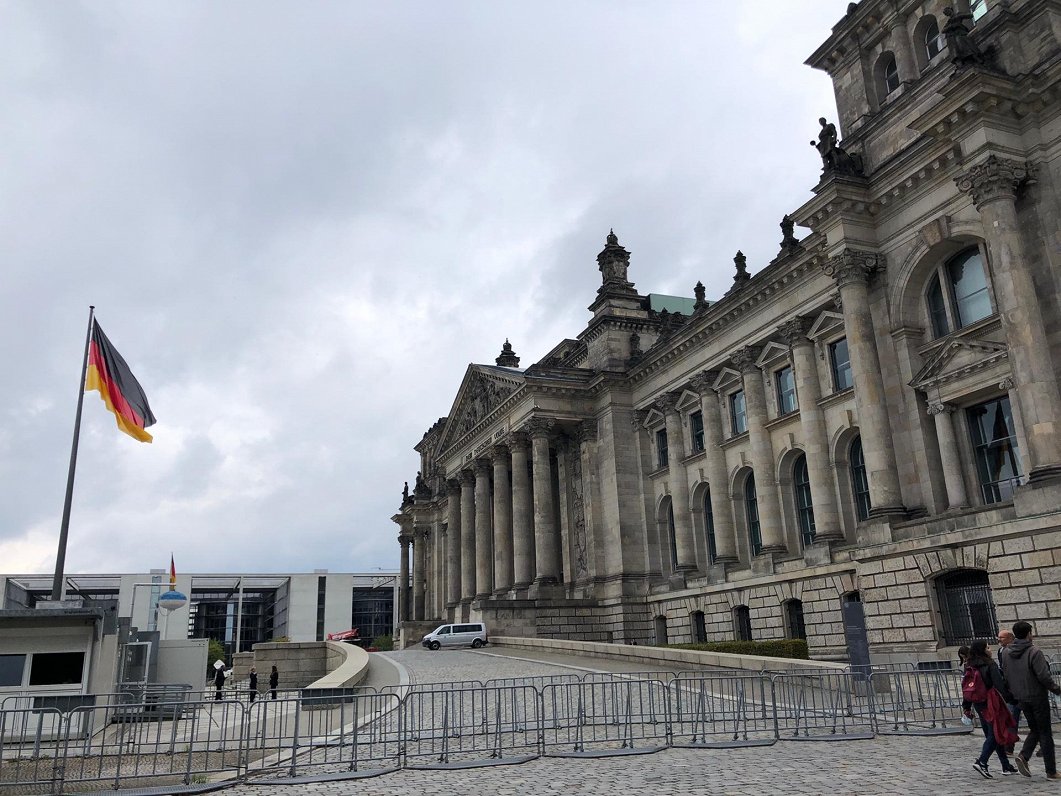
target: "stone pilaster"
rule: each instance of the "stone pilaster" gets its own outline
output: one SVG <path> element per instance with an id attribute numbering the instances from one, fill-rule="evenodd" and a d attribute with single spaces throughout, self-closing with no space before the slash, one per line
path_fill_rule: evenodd
<path id="1" fill-rule="evenodd" d="M 1030 175 L 1028 164 L 991 155 L 984 161 L 973 166 L 956 179 L 957 188 L 971 196 L 981 217 L 993 269 L 993 285 L 997 308 L 1003 324 L 1016 387 L 1015 391 L 1028 442 L 1027 454 L 1022 452 L 1030 482 L 1061 477 L 1061 402 L 1037 292 L 1020 232 L 1015 203 L 1017 192 Z"/>
<path id="2" fill-rule="evenodd" d="M 783 337 L 790 348 L 796 385 L 798 405 L 814 511 L 816 540 L 834 540 L 843 538 L 831 475 L 828 436 L 824 412 L 818 403 L 821 397 L 821 389 L 813 343 L 806 335 L 810 325 L 809 318 L 796 318 L 779 327 Z"/>
<path id="3" fill-rule="evenodd" d="M 575 485 L 574 555 L 575 559 L 571 580 L 583 579 L 599 571 L 597 564 L 597 554 L 600 544 L 600 510 L 596 446 L 598 438 L 598 424 L 596 420 L 585 420 L 577 428 L 578 453 L 581 475 L 581 483 Z"/>
<path id="4" fill-rule="evenodd" d="M 510 451 L 505 445 L 496 445 L 492 450 L 493 477 L 494 489 L 493 517 L 494 573 L 494 591 L 498 593 L 507 592 L 513 584 L 512 498 L 509 475 Z"/>
<path id="5" fill-rule="evenodd" d="M 768 419 L 762 373 L 756 363 L 762 349 L 754 346 L 746 346 L 733 354 L 731 360 L 742 375 L 747 411 L 749 437 L 752 449 L 752 463 L 754 469 L 763 553 L 782 552 L 786 550 L 782 524 L 777 482 L 774 470 L 774 455 L 770 438 L 766 425 Z"/>
<path id="6" fill-rule="evenodd" d="M 527 429 L 532 442 L 535 558 L 535 584 L 546 586 L 558 583 L 558 545 L 550 457 L 550 442 L 556 422 L 548 418 L 532 418 L 528 424 Z"/>
<path id="7" fill-rule="evenodd" d="M 427 548 L 430 536 L 429 529 L 423 526 L 418 526 L 414 529 L 413 554 L 413 619 L 422 622 L 425 618 L 425 587 Z"/>
<path id="8" fill-rule="evenodd" d="M 969 503 L 962 471 L 961 460 L 952 417 L 956 407 L 943 403 L 931 403 L 928 407 L 928 414 L 934 418 L 948 500 L 948 508 L 953 509 L 967 507 Z"/>
<path id="9" fill-rule="evenodd" d="M 511 455 L 513 557 L 513 568 L 514 588 L 525 589 L 533 582 L 535 573 L 534 523 L 528 467 L 528 454 L 531 443 L 524 432 L 512 432 L 507 440 Z"/>
<path id="10" fill-rule="evenodd" d="M 481 458 L 474 461 L 475 535 L 476 558 L 475 563 L 475 599 L 489 598 L 493 587 L 492 512 L 490 489 L 490 475 L 491 467 L 489 459 Z"/>
<path id="11" fill-rule="evenodd" d="M 869 277 L 879 267 L 879 255 L 850 248 L 824 262 L 823 271 L 836 280 L 840 293 L 854 385 L 854 396 L 869 481 L 871 507 L 870 517 L 905 513 L 898 478 L 894 447 L 890 432 L 891 424 L 887 409 L 883 378 L 870 309 L 868 285 Z"/>
<path id="12" fill-rule="evenodd" d="M 476 530 L 475 477 L 471 470 L 462 470 L 460 474 L 461 492 L 461 599 L 468 602 L 475 596 L 476 564 Z"/>
<path id="13" fill-rule="evenodd" d="M 911 39 L 903 18 L 899 17 L 893 21 L 890 33 L 890 37 L 895 58 L 900 81 L 904 83 L 912 82 L 918 79 L 919 71 L 914 56 Z"/>
<path id="14" fill-rule="evenodd" d="M 409 585 L 410 577 L 409 554 L 412 541 L 412 533 L 406 533 L 403 526 L 403 530 L 398 537 L 400 546 L 400 565 L 398 599 L 398 609 L 400 622 L 411 619 L 411 613 L 409 609 Z"/>
<path id="15" fill-rule="evenodd" d="M 695 546 L 689 503 L 688 479 L 682 460 L 685 454 L 685 444 L 681 417 L 676 405 L 680 396 L 676 391 L 662 396 L 656 401 L 656 407 L 664 414 L 669 450 L 668 462 L 671 502 L 674 520 L 675 544 L 678 559 L 674 562 L 676 573 L 696 570 Z"/>
<path id="16" fill-rule="evenodd" d="M 461 484 L 459 479 L 451 478 L 446 481 L 448 498 L 447 513 L 448 526 L 447 533 L 446 558 L 447 564 L 446 597 L 446 607 L 451 608 L 459 602 L 461 597 L 461 547 L 462 543 L 461 504 Z"/>
<path id="17" fill-rule="evenodd" d="M 723 436 L 719 396 L 712 386 L 718 377 L 717 372 L 707 371 L 693 379 L 692 386 L 701 394 L 701 409 L 703 418 L 706 461 L 715 534 L 716 563 L 729 563 L 738 561 L 736 531 L 731 507 L 728 469 L 725 454 L 721 447 Z"/>

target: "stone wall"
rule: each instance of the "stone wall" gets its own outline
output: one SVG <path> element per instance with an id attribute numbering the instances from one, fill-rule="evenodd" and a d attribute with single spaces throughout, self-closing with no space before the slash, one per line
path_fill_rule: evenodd
<path id="1" fill-rule="evenodd" d="M 280 690 L 305 688 L 338 667 L 345 659 L 340 650 L 336 650 L 334 642 L 273 642 L 254 645 L 253 664 L 257 670 L 259 681 L 259 690 L 267 690 L 271 666 L 277 665 Z M 245 680 L 250 664 L 245 664 L 246 672 L 235 674 Z"/>

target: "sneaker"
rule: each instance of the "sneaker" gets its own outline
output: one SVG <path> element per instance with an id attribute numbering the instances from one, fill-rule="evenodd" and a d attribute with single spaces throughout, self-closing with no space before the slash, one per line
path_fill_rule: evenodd
<path id="1" fill-rule="evenodd" d="M 973 768 L 985 778 L 993 778 L 986 764 L 984 764 L 977 760 L 973 764 Z"/>
<path id="2" fill-rule="evenodd" d="M 1046 779 L 1051 780 L 1061 780 L 1061 773 L 1055 773 L 1051 774 L 1046 774 Z"/>
<path id="3" fill-rule="evenodd" d="M 1017 754 L 1013 759 L 1015 764 L 1021 775 L 1029 778 L 1031 775 L 1027 760 L 1021 754 Z"/>
<path id="4" fill-rule="evenodd" d="M 1020 773 L 1018 769 L 1012 766 L 1007 767 L 1002 769 L 1002 774 L 1005 776 L 1012 775 L 1016 775 Z"/>

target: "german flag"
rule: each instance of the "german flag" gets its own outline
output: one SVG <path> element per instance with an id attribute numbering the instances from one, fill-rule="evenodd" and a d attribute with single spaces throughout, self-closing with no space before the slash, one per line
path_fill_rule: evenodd
<path id="1" fill-rule="evenodd" d="M 143 442 L 151 442 L 153 437 L 144 430 L 156 422 L 143 390 L 123 358 L 111 344 L 98 323 L 94 323 L 90 342 L 85 390 L 98 390 L 107 407 L 115 416 L 120 430 Z"/>

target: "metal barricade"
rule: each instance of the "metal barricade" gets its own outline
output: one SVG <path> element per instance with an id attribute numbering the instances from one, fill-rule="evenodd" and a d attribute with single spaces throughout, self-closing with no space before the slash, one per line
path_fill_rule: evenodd
<path id="1" fill-rule="evenodd" d="M 879 734 L 918 735 L 969 733 L 972 728 L 961 723 L 962 707 L 961 671 L 953 670 L 922 670 L 914 671 L 893 670 L 874 672 L 871 678 L 871 688 L 874 698 L 875 729 Z"/>
<path id="2" fill-rule="evenodd" d="M 618 680 L 650 680 L 668 683 L 679 675 L 673 671 L 669 670 L 647 670 L 643 671 L 617 672 L 588 672 L 580 680 L 587 683 L 610 682 Z"/>
<path id="3" fill-rule="evenodd" d="M 551 685 L 544 686 L 542 693 L 542 735 L 543 753 L 554 756 L 597 756 L 654 752 L 666 747 L 669 743 L 668 702 L 667 686 L 660 680 L 623 679 Z"/>
<path id="4" fill-rule="evenodd" d="M 670 696 L 671 745 L 677 747 L 724 748 L 772 745 L 777 739 L 770 678 L 758 674 L 735 675 L 728 674 L 706 675 L 699 673 L 681 673 L 669 684 Z"/>
<path id="5" fill-rule="evenodd" d="M 62 783 L 62 740 L 65 729 L 65 717 L 57 708 L 18 708 L 0 711 L 0 793 L 7 794 L 58 793 Z"/>
<path id="6" fill-rule="evenodd" d="M 778 740 L 833 740 L 868 739 L 874 736 L 872 708 L 872 695 L 868 680 L 860 674 L 844 673 L 805 672 L 776 674 L 771 677 L 774 712 Z"/>
<path id="7" fill-rule="evenodd" d="M 485 687 L 430 690 L 418 688 L 409 692 L 402 703 L 401 733 L 405 744 L 404 763 L 406 768 L 453 768 L 518 763 L 540 756 L 539 734 L 541 712 L 538 692 L 531 686 Z"/>
<path id="8" fill-rule="evenodd" d="M 505 687 L 528 686 L 533 688 L 540 693 L 544 685 L 582 682 L 582 676 L 577 674 L 561 674 L 557 675 L 499 678 L 487 680 L 484 685 L 488 687 Z"/>

